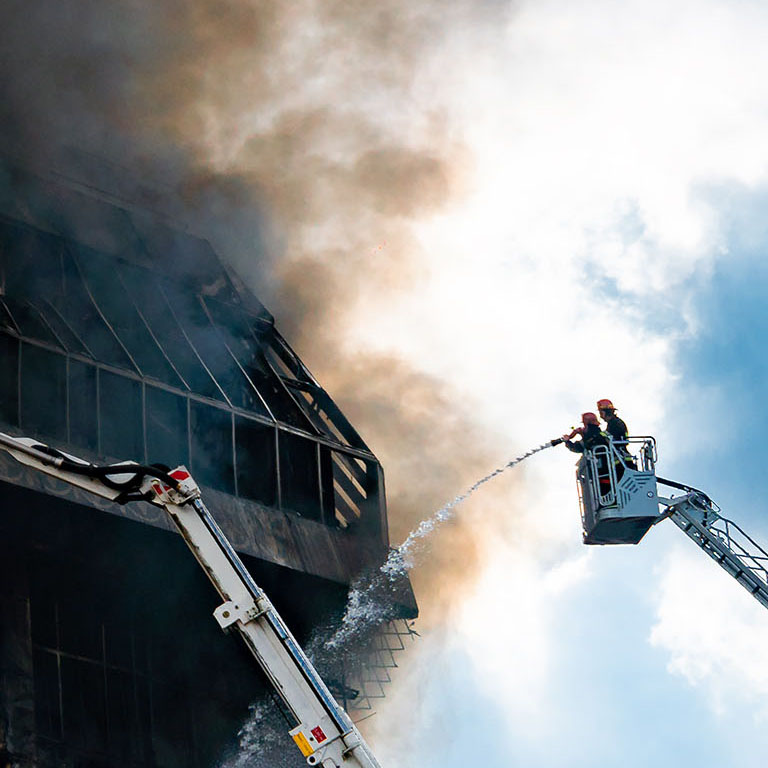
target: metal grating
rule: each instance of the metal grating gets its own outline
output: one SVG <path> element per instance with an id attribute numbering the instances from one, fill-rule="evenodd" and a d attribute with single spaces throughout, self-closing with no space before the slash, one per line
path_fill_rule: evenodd
<path id="1" fill-rule="evenodd" d="M 376 701 L 385 697 L 387 685 L 392 682 L 392 670 L 398 667 L 397 656 L 408 648 L 418 635 L 411 620 L 397 619 L 386 623 L 370 638 L 367 644 L 356 656 L 355 660 L 345 666 L 343 685 L 339 693 L 344 707 L 351 713 L 372 711 Z"/>

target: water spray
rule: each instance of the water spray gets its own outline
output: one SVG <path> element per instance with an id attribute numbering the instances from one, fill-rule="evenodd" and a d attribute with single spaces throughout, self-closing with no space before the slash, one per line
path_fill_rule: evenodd
<path id="1" fill-rule="evenodd" d="M 453 517 L 456 508 L 485 484 L 539 452 L 564 442 L 564 438 L 557 438 L 532 449 L 501 466 L 482 478 L 417 525 L 408 535 L 401 545 L 391 551 L 387 559 L 376 571 L 358 580 L 350 591 L 341 625 L 329 636 L 321 633 L 314 638 L 307 650 L 314 663 L 321 665 L 330 659 L 349 654 L 355 641 L 390 618 L 388 614 L 398 582 L 414 567 L 416 555 L 433 532 Z M 273 762 L 277 747 L 281 745 L 282 731 L 268 720 L 277 716 L 264 701 L 252 707 L 251 716 L 239 734 L 239 751 L 235 758 L 223 764 L 220 768 L 244 768 L 258 760 L 272 760 L 271 764 L 288 767 L 292 762 Z"/>
<path id="2" fill-rule="evenodd" d="M 455 508 L 477 491 L 483 485 L 537 453 L 564 442 L 564 438 L 556 438 L 536 447 L 508 462 L 482 478 L 420 523 L 408 535 L 401 545 L 391 551 L 383 565 L 370 577 L 357 583 L 350 591 L 341 626 L 324 644 L 326 650 L 337 650 L 369 628 L 385 621 L 388 608 L 387 595 L 393 591 L 397 582 L 408 574 L 415 564 L 414 558 L 426 539 L 439 527 L 454 516 Z"/>

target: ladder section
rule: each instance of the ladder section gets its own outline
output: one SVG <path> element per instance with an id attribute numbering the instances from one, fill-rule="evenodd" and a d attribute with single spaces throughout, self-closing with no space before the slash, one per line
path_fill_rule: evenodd
<path id="1" fill-rule="evenodd" d="M 738 582 L 754 596 L 764 607 L 768 608 L 768 553 L 734 522 L 713 513 L 711 509 L 703 515 L 699 506 L 689 502 L 669 508 L 669 515 L 678 527 Z"/>
<path id="2" fill-rule="evenodd" d="M 346 693 L 341 703 L 348 712 L 372 712 L 377 700 L 385 698 L 387 685 L 392 682 L 392 671 L 398 667 L 397 656 L 406 650 L 418 635 L 409 621 L 402 619 L 394 619 L 382 625 L 370 638 L 361 652 L 354 654 L 350 663 L 345 664 L 344 674 L 345 688 L 355 692 L 354 698 L 348 699 Z"/>

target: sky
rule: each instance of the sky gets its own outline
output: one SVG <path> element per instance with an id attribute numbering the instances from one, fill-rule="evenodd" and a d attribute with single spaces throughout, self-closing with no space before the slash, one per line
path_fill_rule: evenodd
<path id="1" fill-rule="evenodd" d="M 568 430 L 600 398 L 611 397 L 633 433 L 657 436 L 662 474 L 703 489 L 759 541 L 768 543 L 762 439 L 768 420 L 762 397 L 766 375 L 768 205 L 768 6 L 751 0 L 516 0 L 315 0 L 149 1 L 28 0 L 5 4 L 0 53 L 7 75 L 0 82 L 0 127 L 17 142 L 48 152 L 52 136 L 158 178 L 184 199 L 191 228 L 213 240 L 276 315 L 278 326 L 378 455 L 386 472 L 392 544 L 402 541 L 413 526 L 495 467 Z M 636 547 L 583 547 L 571 453 L 553 448 L 483 487 L 420 556 L 411 576 L 421 611 L 419 631 L 376 714 L 361 724 L 383 766 L 535 768 L 762 765 L 768 745 L 768 613 L 670 523 L 659 525 Z"/>
<path id="2" fill-rule="evenodd" d="M 568 429 L 600 396 L 613 398 L 633 433 L 658 436 L 661 474 L 703 488 L 759 541 L 768 542 L 763 464 L 766 303 L 766 153 L 768 12 L 760 3 L 555 2 L 519 3 L 504 19 L 489 50 L 459 39 L 441 75 L 448 93 L 437 93 L 467 143 L 472 165 L 462 191 L 443 212 L 415 224 L 430 276 L 418 289 L 366 310 L 358 343 L 398 353 L 450 383 L 499 451 L 497 463 Z M 367 728 L 383 765 L 526 766 L 762 765 L 767 746 L 768 613 L 669 523 L 654 529 L 638 547 L 588 548 L 581 545 L 572 455 L 552 450 L 528 461 L 515 488 L 479 496 L 468 514 L 477 526 L 494 519 L 477 580 L 406 658 L 394 691 Z"/>

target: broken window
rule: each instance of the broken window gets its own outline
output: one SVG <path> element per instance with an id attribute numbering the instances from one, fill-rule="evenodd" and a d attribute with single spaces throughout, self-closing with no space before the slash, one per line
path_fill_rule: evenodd
<path id="1" fill-rule="evenodd" d="M 269 365 L 261 348 L 261 343 L 254 331 L 255 326 L 261 322 L 259 318 L 248 315 L 236 306 L 227 305 L 213 299 L 206 298 L 205 303 L 222 337 L 265 402 L 275 419 L 311 432 L 315 431 L 311 423 L 286 389 L 279 377 Z"/>
<path id="2" fill-rule="evenodd" d="M 380 502 L 383 496 L 383 490 L 380 484 L 379 465 L 373 461 L 368 461 L 337 451 L 332 452 L 335 509 L 336 519 L 343 526 L 359 522 L 379 537 L 382 531 L 381 510 Z"/>
<path id="3" fill-rule="evenodd" d="M 183 291 L 178 285 L 165 285 L 166 294 L 179 322 L 202 360 L 213 377 L 226 395 L 232 405 L 264 415 L 268 415 L 255 387 L 228 349 L 225 340 L 210 321 L 197 295 Z"/>
<path id="4" fill-rule="evenodd" d="M 190 422 L 192 442 L 192 474 L 200 484 L 207 485 L 230 494 L 234 494 L 233 426 L 231 412 L 195 401 L 190 401 Z"/>

